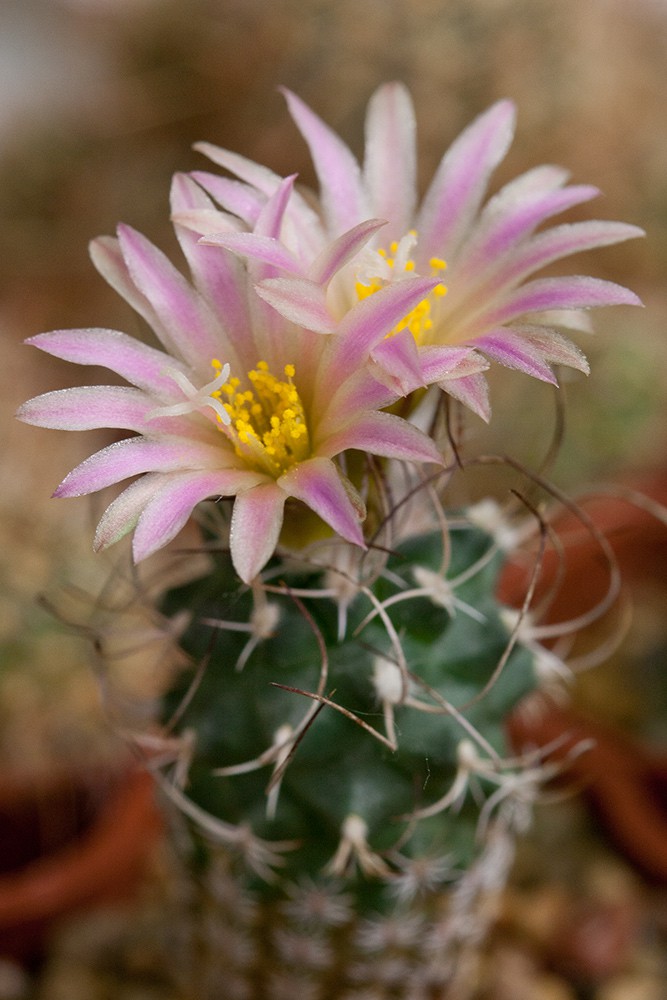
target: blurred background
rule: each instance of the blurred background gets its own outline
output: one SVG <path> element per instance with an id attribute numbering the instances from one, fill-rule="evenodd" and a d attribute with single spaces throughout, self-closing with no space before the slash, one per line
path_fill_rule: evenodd
<path id="1" fill-rule="evenodd" d="M 48 496 L 71 467 L 94 449 L 94 435 L 58 435 L 14 422 L 16 405 L 39 392 L 97 378 L 21 345 L 25 336 L 60 327 L 104 326 L 140 333 L 135 318 L 88 262 L 88 241 L 124 220 L 176 254 L 167 215 L 170 175 L 203 166 L 191 143 L 204 138 L 315 184 L 307 152 L 287 114 L 277 86 L 292 87 L 360 153 L 365 104 L 378 83 L 395 77 L 410 86 L 417 107 L 421 182 L 426 184 L 445 148 L 471 118 L 501 96 L 513 98 L 519 106 L 518 136 L 493 186 L 540 162 L 567 165 L 575 181 L 600 186 L 604 196 L 570 216 L 620 219 L 645 227 L 648 237 L 577 261 L 582 272 L 621 281 L 641 295 L 647 308 L 597 313 L 595 337 L 582 344 L 592 362 L 592 376 L 564 379 L 565 435 L 551 478 L 575 493 L 599 483 L 651 483 L 665 500 L 667 437 L 667 0 L 245 0 L 0 0 L 0 303 L 2 439 L 0 493 L 0 772 L 35 786 L 50 772 L 112 768 L 122 750 L 106 718 L 85 639 L 62 626 L 36 599 L 70 585 L 95 594 L 104 587 L 110 564 L 90 553 L 90 537 L 104 499 L 53 501 Z M 547 836 L 562 864 L 515 887 L 485 997 L 501 999 L 661 1000 L 667 993 L 664 896 L 609 846 L 572 802 L 537 826 L 537 852 Z M 143 903 L 135 914 L 134 934 L 147 939 L 145 962 L 130 958 L 121 927 L 111 919 L 89 937 L 69 924 L 38 956 L 10 949 L 0 964 L 0 1000 L 6 997 L 167 997 L 149 966 L 156 931 Z M 659 744 L 665 735 L 665 566 L 639 610 L 640 628 L 620 660 L 582 680 L 580 700 L 600 718 Z M 553 391 L 518 375 L 493 375 L 494 422 L 471 432 L 473 448 L 507 451 L 532 464 L 548 451 L 556 419 Z M 125 673 L 129 692 L 151 695 L 157 668 L 143 659 Z M 595 920 L 589 939 L 553 945 L 589 903 Z M 99 954 L 113 954 L 119 977 L 102 985 Z M 526 910 L 544 920 L 539 941 L 526 932 Z M 576 870 L 587 892 L 575 899 L 564 886 Z M 538 405 L 545 425 L 534 424 Z"/>

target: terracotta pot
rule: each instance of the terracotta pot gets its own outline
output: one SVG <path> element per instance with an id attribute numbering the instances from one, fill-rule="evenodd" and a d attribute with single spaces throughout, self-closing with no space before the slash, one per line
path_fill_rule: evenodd
<path id="1" fill-rule="evenodd" d="M 643 874 L 652 880 L 667 881 L 667 753 L 649 751 L 620 730 L 543 698 L 517 710 L 508 725 L 510 739 L 517 750 L 527 746 L 543 747 L 556 741 L 559 747 L 553 754 L 562 759 L 568 757 L 567 780 L 570 785 L 580 783 L 610 839 Z M 547 551 L 537 587 L 537 598 L 549 594 L 547 621 L 563 621 L 589 611 L 605 596 L 609 583 L 610 566 L 597 540 L 569 513 L 555 525 L 564 546 L 564 558 L 554 550 Z M 646 508 L 606 495 L 587 503 L 585 510 L 597 530 L 608 540 L 626 586 L 650 581 L 667 589 L 667 527 Z M 519 606 L 526 589 L 526 572 L 515 566 L 508 568 L 501 582 L 500 599 Z M 635 488 L 650 500 L 667 507 L 667 477 L 655 477 L 639 482 Z M 572 749 L 584 741 L 591 741 L 590 749 L 571 760 Z"/>
<path id="2" fill-rule="evenodd" d="M 145 771 L 133 770 L 119 777 L 74 782 L 72 778 L 33 782 L 19 782 L 6 776 L 0 778 L 0 953 L 27 961 L 38 956 L 51 926 L 60 918 L 81 908 L 110 903 L 127 897 L 138 884 L 160 829 L 160 818 L 154 801 L 152 779 Z"/>
<path id="3" fill-rule="evenodd" d="M 618 495 L 599 494 L 587 501 L 583 509 L 595 529 L 609 542 L 624 581 L 657 580 L 667 585 L 667 522 L 663 523 L 648 508 L 652 503 L 664 507 L 663 516 L 667 516 L 667 475 L 655 475 L 633 482 L 627 489 L 627 499 L 623 495 L 624 489 L 620 486 Z M 609 585 L 610 567 L 599 543 L 588 528 L 574 514 L 566 513 L 553 525 L 564 546 L 563 556 L 553 548 L 547 548 L 541 567 L 536 597 L 549 594 L 548 621 L 558 621 L 577 616 L 593 608 L 604 596 Z M 509 565 L 500 582 L 500 598 L 510 604 L 520 604 L 526 589 L 526 572 L 523 566 Z M 631 501 L 634 495 L 642 502 L 647 501 L 647 507 L 637 505 Z"/>

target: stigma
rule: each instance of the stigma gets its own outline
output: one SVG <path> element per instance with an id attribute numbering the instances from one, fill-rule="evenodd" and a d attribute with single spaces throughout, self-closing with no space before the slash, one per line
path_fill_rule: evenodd
<path id="1" fill-rule="evenodd" d="M 164 374 L 171 378 L 180 389 L 185 398 L 180 402 L 154 408 L 147 415 L 148 419 L 179 416 L 194 412 L 202 412 L 208 407 L 214 412 L 218 421 L 223 424 L 227 424 L 231 421 L 228 414 L 224 409 L 218 397 L 220 388 L 229 378 L 230 368 L 229 364 L 222 365 L 217 359 L 213 365 L 216 372 L 216 377 L 198 390 L 185 374 L 177 369 L 171 368 L 166 369 Z"/>

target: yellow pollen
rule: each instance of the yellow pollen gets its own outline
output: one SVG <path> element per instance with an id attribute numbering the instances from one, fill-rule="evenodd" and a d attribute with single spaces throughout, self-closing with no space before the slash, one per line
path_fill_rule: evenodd
<path id="1" fill-rule="evenodd" d="M 232 421 L 228 426 L 219 421 L 219 429 L 232 440 L 237 454 L 252 466 L 277 478 L 297 463 L 309 457 L 310 449 L 309 434 L 302 402 L 292 380 L 295 375 L 295 367 L 292 363 L 284 366 L 285 380 L 281 380 L 271 373 L 266 361 L 258 361 L 256 368 L 249 371 L 247 378 L 253 388 L 241 391 L 239 378 L 230 378 L 214 395 L 223 400 L 222 405 Z M 222 367 L 216 358 L 211 363 L 217 372 Z"/>
<path id="2" fill-rule="evenodd" d="M 443 297 L 447 293 L 447 288 L 443 283 L 439 283 L 426 298 L 422 300 L 394 327 L 389 336 L 393 335 L 405 329 L 409 329 L 418 344 L 424 335 L 433 328 L 433 320 L 431 316 L 431 298 L 437 299 Z M 363 300 L 384 287 L 385 281 L 378 277 L 372 277 L 369 283 L 356 282 L 355 290 L 359 300 Z M 390 268 L 394 268 L 400 247 L 399 242 L 393 240 L 389 247 L 389 253 L 383 248 L 379 248 L 377 252 Z M 446 261 L 437 257 L 431 257 L 429 261 L 433 276 L 445 270 L 447 266 Z M 403 271 L 408 273 L 415 271 L 415 264 L 413 260 L 407 259 L 402 264 Z M 410 236 L 416 239 L 416 232 L 410 231 Z"/>

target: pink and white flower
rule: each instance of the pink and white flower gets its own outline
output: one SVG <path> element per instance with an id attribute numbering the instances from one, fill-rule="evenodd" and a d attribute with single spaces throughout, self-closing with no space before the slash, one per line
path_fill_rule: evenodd
<path id="1" fill-rule="evenodd" d="M 420 206 L 416 200 L 415 114 L 407 90 L 397 83 L 379 88 L 369 104 L 363 167 L 344 144 L 299 98 L 287 93 L 290 112 L 310 147 L 320 182 L 320 200 L 314 206 L 294 186 L 294 182 L 236 154 L 206 144 L 199 147 L 232 176 L 201 172 L 176 176 L 172 189 L 172 217 L 192 280 L 185 278 L 154 245 L 128 226 L 92 243 L 92 257 L 99 271 L 153 329 L 161 347 L 147 345 L 117 330 L 61 330 L 32 337 L 28 342 L 57 357 L 80 364 L 106 366 L 130 385 L 89 386 L 47 393 L 22 405 L 18 417 L 39 426 L 76 430 L 111 427 L 133 434 L 99 451 L 68 474 L 54 495 L 81 496 L 133 479 L 106 510 L 97 528 L 95 547 L 105 547 L 132 530 L 134 559 L 140 560 L 175 538 L 200 500 L 234 497 L 230 531 L 232 558 L 240 577 L 250 583 L 279 545 L 287 501 L 308 506 L 338 536 L 363 547 L 364 504 L 346 473 L 348 450 L 419 463 L 443 461 L 434 442 L 410 423 L 385 411 L 393 403 L 423 387 L 436 384 L 486 418 L 490 415 L 483 372 L 491 359 L 553 383 L 552 363 L 587 369 L 585 358 L 556 326 L 582 326 L 582 308 L 639 302 L 635 294 L 613 283 L 583 276 L 532 278 L 536 271 L 575 252 L 615 243 L 641 234 L 638 228 L 620 223 L 591 221 L 538 229 L 543 222 L 598 193 L 591 186 L 568 185 L 565 170 L 541 166 L 515 179 L 484 204 L 490 176 L 510 145 L 514 126 L 513 104 L 500 101 L 468 127 L 445 155 Z"/>
<path id="2" fill-rule="evenodd" d="M 108 427 L 128 430 L 134 434 L 97 452 L 71 471 L 54 493 L 60 497 L 82 496 L 137 476 L 107 508 L 97 528 L 95 547 L 106 547 L 133 529 L 134 559 L 141 560 L 174 538 L 199 502 L 210 497 L 235 497 L 229 536 L 233 561 L 240 578 L 249 583 L 261 570 L 277 546 L 289 497 L 310 507 L 338 536 L 363 547 L 364 504 L 338 458 L 349 449 L 415 462 L 442 462 L 433 441 L 404 420 L 383 411 L 397 396 L 369 372 L 368 354 L 436 283 L 419 277 L 396 283 L 350 309 L 328 336 L 322 337 L 283 317 L 255 294 L 254 285 L 275 275 L 276 266 L 262 262 L 246 265 L 228 251 L 201 245 L 191 231 L 176 223 L 176 232 L 191 272 L 192 284 L 140 233 L 121 225 L 116 238 L 101 238 L 91 245 L 96 268 L 152 327 L 162 347 L 148 346 L 119 331 L 103 329 L 60 330 L 31 337 L 28 343 L 66 361 L 107 367 L 130 385 L 91 386 L 54 391 L 26 402 L 17 413 L 21 420 L 44 427 L 79 430 Z M 252 229 L 255 239 L 277 240 L 292 193 L 292 178 L 278 183 L 259 209 Z M 214 211 L 209 198 L 191 178 L 176 176 L 171 198 L 176 214 L 187 210 Z M 378 223 L 366 223 L 356 241 L 374 231 Z M 335 272 L 338 261 L 331 259 L 327 270 Z"/>
<path id="3" fill-rule="evenodd" d="M 409 94 L 400 83 L 381 86 L 368 105 L 364 162 L 360 165 L 348 147 L 296 95 L 286 93 L 290 113 L 309 146 L 320 183 L 319 204 L 315 210 L 301 197 L 291 199 L 280 240 L 225 229 L 216 233 L 215 214 L 186 213 L 183 220 L 212 243 L 273 266 L 279 273 L 258 281 L 258 293 L 282 315 L 320 333 L 330 333 L 360 298 L 414 274 L 441 280 L 372 350 L 372 355 L 388 383 L 403 395 L 422 385 L 436 383 L 488 419 L 489 409 L 482 356 L 554 384 L 553 363 L 588 371 L 585 356 L 558 328 L 588 329 L 583 310 L 605 305 L 640 304 L 636 294 L 614 283 L 586 276 L 532 277 L 543 268 L 574 253 L 613 244 L 643 234 L 636 226 L 611 221 L 585 221 L 539 229 L 542 223 L 600 193 L 590 185 L 567 185 L 568 173 L 558 166 L 539 166 L 518 177 L 485 202 L 490 176 L 506 154 L 514 133 L 515 109 L 510 101 L 500 101 L 475 120 L 447 150 L 420 205 L 416 189 L 415 114 Z M 200 171 L 193 175 L 225 211 L 241 219 L 249 230 L 261 206 L 281 182 L 278 176 L 248 160 L 209 144 L 200 144 L 199 149 L 238 179 L 234 180 Z M 386 226 L 369 235 L 364 246 L 353 247 L 353 236 L 366 219 L 386 219 Z M 329 266 L 333 244 L 351 252 L 334 273 Z"/>

